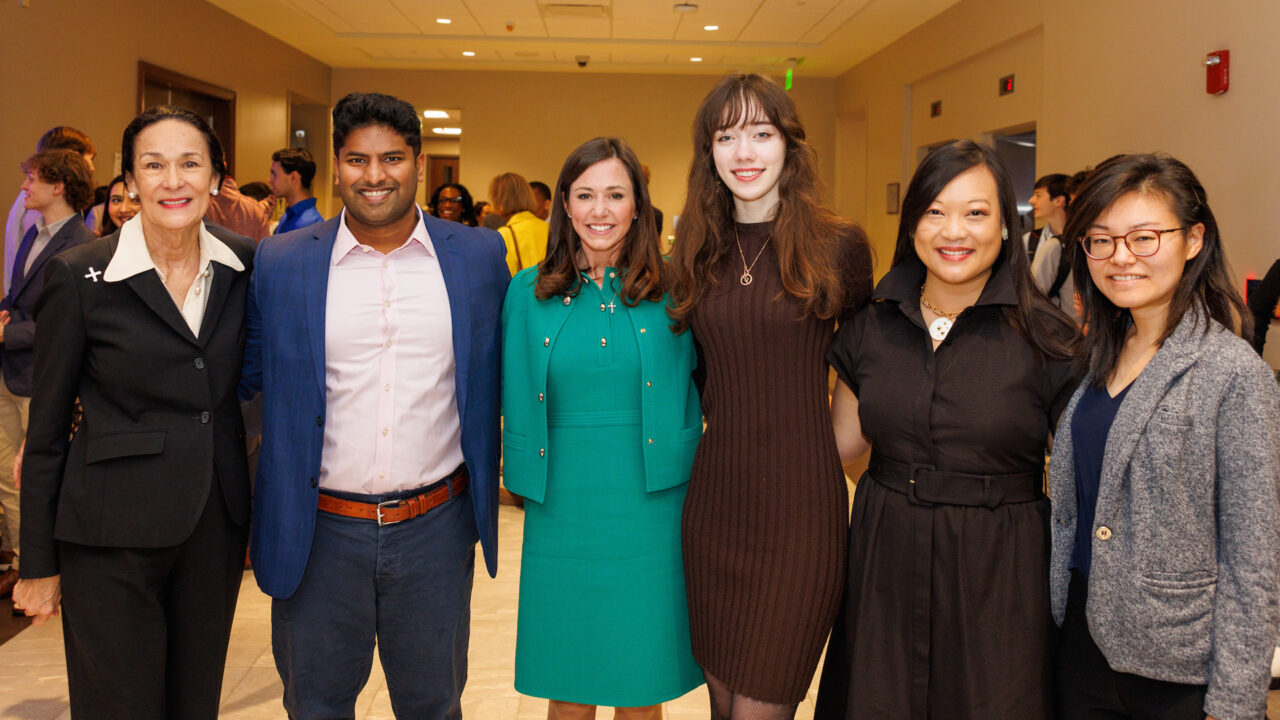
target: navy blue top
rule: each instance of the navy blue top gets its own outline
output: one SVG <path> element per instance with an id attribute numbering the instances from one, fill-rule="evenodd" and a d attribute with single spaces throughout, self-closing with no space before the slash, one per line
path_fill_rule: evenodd
<path id="1" fill-rule="evenodd" d="M 1088 388 L 1081 396 L 1071 422 L 1078 509 L 1076 539 L 1070 562 L 1070 568 L 1079 571 L 1087 578 L 1090 571 L 1094 519 L 1099 492 L 1101 475 L 1108 435 L 1116 414 L 1131 385 L 1121 390 L 1113 399 L 1105 389 Z"/>
<path id="2" fill-rule="evenodd" d="M 274 234 L 281 234 L 296 229 L 306 227 L 325 220 L 316 208 L 316 198 L 308 198 L 288 207 L 282 217 L 276 229 Z"/>

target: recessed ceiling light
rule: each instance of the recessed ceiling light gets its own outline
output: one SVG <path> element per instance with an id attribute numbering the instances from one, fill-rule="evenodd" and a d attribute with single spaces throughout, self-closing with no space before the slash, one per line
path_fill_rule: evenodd
<path id="1" fill-rule="evenodd" d="M 430 119 L 447 119 L 449 116 L 447 112 L 442 110 L 425 110 L 423 113 L 424 117 Z"/>
<path id="2" fill-rule="evenodd" d="M 692 62 L 702 62 L 702 58 L 700 57 L 691 57 L 690 60 Z"/>
<path id="3" fill-rule="evenodd" d="M 463 51 L 463 56 L 468 57 L 473 57 L 475 56 L 475 52 L 471 51 Z"/>
<path id="4" fill-rule="evenodd" d="M 449 18 L 445 18 L 441 17 L 436 19 L 437 24 L 451 24 L 452 20 Z"/>
<path id="5" fill-rule="evenodd" d="M 704 31 L 715 31 L 719 30 L 719 26 L 717 25 L 708 25 L 704 26 Z"/>
<path id="6" fill-rule="evenodd" d="M 462 128 L 452 127 L 436 127 L 432 129 L 432 133 L 443 135 L 460 135 L 462 131 Z"/>

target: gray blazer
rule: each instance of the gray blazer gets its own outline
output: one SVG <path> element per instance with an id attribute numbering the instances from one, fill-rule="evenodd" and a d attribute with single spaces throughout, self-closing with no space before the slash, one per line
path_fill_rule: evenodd
<path id="1" fill-rule="evenodd" d="M 1189 312 L 1131 386 L 1108 434 L 1092 538 L 1092 563 L 1086 612 L 1091 635 L 1114 670 L 1172 682 L 1208 685 L 1204 711 L 1222 720 L 1263 717 L 1280 612 L 1280 391 L 1272 373 L 1246 342 L 1213 321 L 1207 334 L 1197 312 Z M 1078 513 L 1071 421 L 1087 378 L 1071 399 L 1058 428 L 1049 472 L 1053 513 L 1050 575 L 1052 610 L 1058 625 L 1063 623 Z"/>

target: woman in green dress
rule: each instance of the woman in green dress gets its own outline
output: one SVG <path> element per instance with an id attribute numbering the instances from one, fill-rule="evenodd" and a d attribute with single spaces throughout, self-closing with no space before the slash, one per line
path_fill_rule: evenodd
<path id="1" fill-rule="evenodd" d="M 697 359 L 690 333 L 673 334 L 666 311 L 667 273 L 640 164 L 622 139 L 597 137 L 576 149 L 566 160 L 555 190 L 546 260 L 514 277 L 504 304 L 504 484 L 526 500 L 514 686 L 521 693 L 550 699 L 549 719 L 592 718 L 598 705 L 613 706 L 618 720 L 658 720 L 662 702 L 684 695 L 704 682 L 691 652 L 680 540 L 680 520 L 690 468 L 702 428 L 699 398 L 691 376 Z"/>

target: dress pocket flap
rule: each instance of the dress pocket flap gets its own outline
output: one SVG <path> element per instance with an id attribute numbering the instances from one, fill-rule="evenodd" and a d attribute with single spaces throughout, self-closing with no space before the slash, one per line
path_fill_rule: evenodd
<path id="1" fill-rule="evenodd" d="M 149 431 L 145 432 L 125 432 L 107 433 L 89 438 L 86 447 L 86 463 L 93 463 L 123 457 L 160 454 L 163 450 L 167 433 L 163 431 Z"/>

